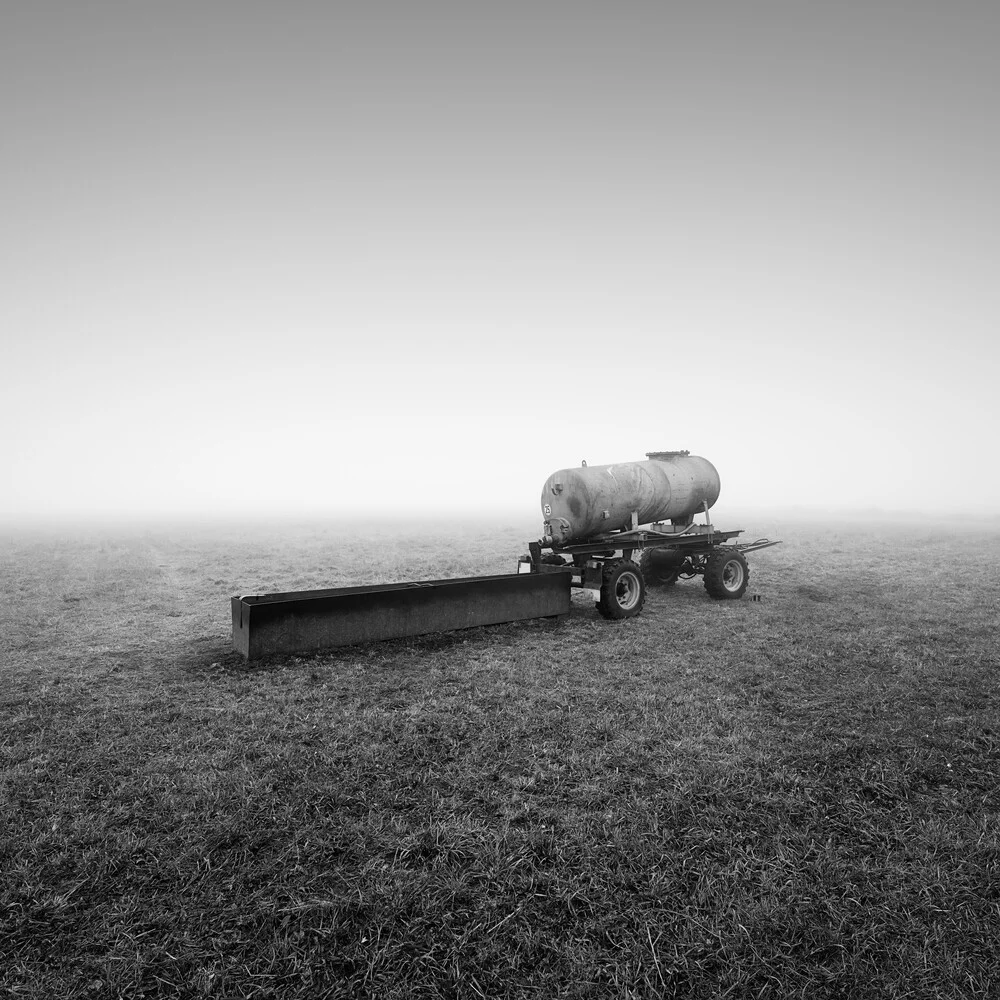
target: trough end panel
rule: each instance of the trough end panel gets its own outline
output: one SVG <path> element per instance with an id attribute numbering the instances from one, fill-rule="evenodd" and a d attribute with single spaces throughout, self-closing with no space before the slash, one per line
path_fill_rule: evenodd
<path id="1" fill-rule="evenodd" d="M 233 596 L 231 600 L 233 645 L 234 650 L 248 659 L 250 656 L 250 607 L 244 604 L 241 598 Z"/>

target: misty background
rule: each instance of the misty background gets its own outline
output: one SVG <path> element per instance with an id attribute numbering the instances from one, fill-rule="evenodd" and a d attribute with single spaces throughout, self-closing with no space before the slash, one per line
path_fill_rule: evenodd
<path id="1" fill-rule="evenodd" d="M 860 4 L 780 3 L 99 3 L 6 3 L 0 14 L 0 335 L 0 514 L 14 516 L 152 515 L 537 514 L 542 481 L 559 467 L 640 460 L 646 451 L 687 448 L 718 466 L 724 507 L 1000 513 L 997 315 L 1000 279 L 1000 5 L 895 1 Z"/>

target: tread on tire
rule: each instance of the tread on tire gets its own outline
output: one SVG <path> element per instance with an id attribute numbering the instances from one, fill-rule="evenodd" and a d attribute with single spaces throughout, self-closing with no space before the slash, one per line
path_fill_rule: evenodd
<path id="1" fill-rule="evenodd" d="M 713 599 L 738 599 L 742 597 L 748 586 L 750 574 L 746 559 L 737 548 L 730 546 L 719 546 L 712 551 L 706 559 L 704 571 L 704 587 Z"/>
<path id="2" fill-rule="evenodd" d="M 603 567 L 600 597 L 596 604 L 598 610 L 602 617 L 611 620 L 619 620 L 634 617 L 641 612 L 645 599 L 646 587 L 640 567 L 630 560 L 614 559 L 607 562 Z"/>

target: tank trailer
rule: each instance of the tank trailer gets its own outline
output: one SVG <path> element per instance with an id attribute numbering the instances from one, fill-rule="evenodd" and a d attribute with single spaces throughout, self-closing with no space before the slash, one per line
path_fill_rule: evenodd
<path id="1" fill-rule="evenodd" d="M 544 617 L 556 617 L 570 613 L 572 587 L 594 591 L 600 614 L 609 619 L 630 619 L 642 611 L 647 586 L 668 586 L 679 580 L 701 575 L 709 595 L 717 599 L 739 599 L 750 581 L 745 554 L 777 543 L 763 538 L 749 544 L 732 544 L 742 530 L 718 531 L 708 516 L 720 493 L 719 475 L 711 462 L 683 451 L 647 453 L 647 461 L 559 470 L 545 481 L 541 501 L 544 522 L 541 536 L 518 561 L 517 573 L 454 579 L 372 585 L 238 597 L 231 600 L 234 649 L 250 660 L 273 654 L 316 652 L 340 646 Z M 695 516 L 704 515 L 704 523 L 696 523 Z"/>
<path id="2" fill-rule="evenodd" d="M 638 616 L 644 604 L 647 586 L 671 586 L 679 580 L 702 576 L 707 593 L 714 599 L 740 599 L 747 589 L 750 574 L 745 554 L 779 543 L 763 538 L 751 543 L 731 544 L 743 529 L 720 531 L 712 525 L 709 512 L 721 493 L 720 475 L 710 461 L 686 451 L 646 452 L 647 460 L 627 463 L 560 470 L 547 478 L 542 491 L 543 534 L 519 561 L 519 573 L 569 572 L 572 586 L 594 591 L 598 612 L 608 620 Z M 705 524 L 695 523 L 698 514 L 704 514 Z"/>

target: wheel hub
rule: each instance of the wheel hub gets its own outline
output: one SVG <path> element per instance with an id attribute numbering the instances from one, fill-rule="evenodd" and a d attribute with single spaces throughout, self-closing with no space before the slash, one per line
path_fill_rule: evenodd
<path id="1" fill-rule="evenodd" d="M 616 597 L 620 606 L 624 609 L 628 610 L 635 606 L 639 598 L 640 590 L 637 579 L 631 574 L 625 574 L 619 579 L 616 589 Z"/>

